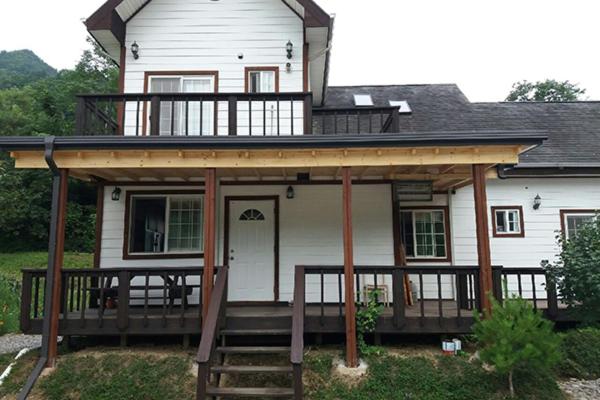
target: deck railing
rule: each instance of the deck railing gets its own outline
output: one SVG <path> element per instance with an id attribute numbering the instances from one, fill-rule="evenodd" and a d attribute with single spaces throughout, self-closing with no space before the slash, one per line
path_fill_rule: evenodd
<path id="1" fill-rule="evenodd" d="M 354 266 L 355 302 L 361 308 L 367 301 L 369 292 L 377 291 L 377 301 L 387 306 L 378 324 L 378 331 L 389 332 L 399 331 L 408 332 L 468 332 L 472 324 L 474 313 L 481 309 L 480 270 L 478 266 Z M 345 315 L 344 302 L 344 266 L 297 266 L 295 292 L 303 287 L 308 311 L 294 301 L 295 313 L 301 311 L 307 319 L 307 330 L 318 332 L 343 327 Z M 504 281 L 509 295 L 514 294 L 531 301 L 535 308 L 543 311 L 547 317 L 554 319 L 558 318 L 560 301 L 556 291 L 556 286 L 546 279 L 544 270 L 537 268 L 511 268 L 493 267 L 493 295 L 499 300 L 503 299 Z"/>
<path id="2" fill-rule="evenodd" d="M 197 332 L 202 318 L 202 289 L 203 267 L 188 267 L 180 268 L 170 267 L 168 268 L 138 268 L 62 269 L 61 274 L 61 309 L 59 317 L 59 333 L 66 334 L 73 332 L 90 332 L 106 330 L 106 334 L 140 332 L 150 333 L 154 332 L 193 333 Z M 21 305 L 21 330 L 26 333 L 41 327 L 44 307 L 45 270 L 24 269 Z"/>
<path id="3" fill-rule="evenodd" d="M 220 331 L 224 326 L 226 317 L 227 295 L 227 282 L 228 268 L 224 267 L 219 269 L 214 287 L 210 297 L 210 301 L 207 314 L 203 326 L 203 330 L 196 360 L 198 367 L 197 392 L 197 400 L 203 400 L 206 398 L 206 393 L 211 373 L 210 368 L 215 354 L 216 344 Z"/>
<path id="4" fill-rule="evenodd" d="M 76 115 L 76 135 L 117 135 L 140 136 L 212 136 L 216 135 L 261 136 L 299 135 L 312 133 L 312 94 L 308 93 L 165 93 L 143 94 L 129 94 L 84 95 L 78 96 Z"/>
<path id="5" fill-rule="evenodd" d="M 399 107 L 363 107 L 361 108 L 315 108 L 313 111 L 313 133 L 319 135 L 354 134 L 398 133 L 400 120 Z"/>
<path id="6" fill-rule="evenodd" d="M 163 93 L 145 94 L 141 93 L 80 95 L 77 99 L 75 135 L 106 136 L 116 135 L 139 136 L 226 136 L 286 136 L 314 134 L 323 135 L 344 135 L 390 133 L 399 133 L 400 116 L 398 107 L 313 108 L 311 93 Z"/>

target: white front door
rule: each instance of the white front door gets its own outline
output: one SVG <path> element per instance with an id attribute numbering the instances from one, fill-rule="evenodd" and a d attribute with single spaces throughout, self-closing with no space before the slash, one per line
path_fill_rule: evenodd
<path id="1" fill-rule="evenodd" d="M 229 238 L 227 254 L 230 269 L 229 276 L 228 297 L 229 301 L 275 301 L 275 200 L 231 200 L 229 204 Z"/>

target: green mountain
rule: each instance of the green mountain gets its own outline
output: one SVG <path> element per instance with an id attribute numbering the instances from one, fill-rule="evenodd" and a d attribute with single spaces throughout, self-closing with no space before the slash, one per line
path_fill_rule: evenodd
<path id="1" fill-rule="evenodd" d="M 13 87 L 20 87 L 38 80 L 54 76 L 58 73 L 56 70 L 47 64 L 34 53 L 30 50 L 19 50 L 15 51 L 0 51 L 0 90 Z"/>

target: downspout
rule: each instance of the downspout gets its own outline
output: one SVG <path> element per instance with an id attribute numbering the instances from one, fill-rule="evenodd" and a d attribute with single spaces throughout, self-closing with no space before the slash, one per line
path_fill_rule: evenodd
<path id="1" fill-rule="evenodd" d="M 506 174 L 506 170 L 508 169 L 512 169 L 515 167 L 503 164 L 498 164 L 496 167 L 498 178 L 504 180 L 509 178 Z"/>
<path id="2" fill-rule="evenodd" d="M 45 138 L 44 143 L 44 158 L 52 174 L 53 179 L 52 186 L 52 202 L 50 228 L 48 259 L 48 265 L 46 275 L 46 285 L 44 309 L 44 317 L 42 331 L 42 344 L 40 358 L 17 397 L 17 400 L 25 400 L 29 395 L 38 378 L 47 365 L 50 330 L 50 323 L 52 303 L 52 288 L 54 280 L 55 271 L 56 235 L 56 229 L 58 221 L 58 214 L 56 210 L 58 206 L 59 199 L 60 177 L 60 172 L 54 160 L 54 146 L 55 136 L 50 136 Z"/>

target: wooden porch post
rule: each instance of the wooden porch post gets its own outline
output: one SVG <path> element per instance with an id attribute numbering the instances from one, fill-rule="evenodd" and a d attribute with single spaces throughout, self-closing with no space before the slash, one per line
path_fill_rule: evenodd
<path id="1" fill-rule="evenodd" d="M 348 367 L 353 368 L 358 367 L 358 357 L 357 352 L 355 310 L 354 281 L 353 239 L 352 234 L 352 198 L 351 167 L 345 167 L 342 169 L 343 185 L 343 232 L 344 254 L 344 272 L 345 294 L 346 352 L 346 362 Z"/>
<path id="2" fill-rule="evenodd" d="M 491 312 L 491 304 L 487 294 L 493 293 L 493 284 L 491 260 L 489 234 L 486 188 L 486 179 L 485 174 L 486 166 L 482 164 L 474 164 L 472 167 L 474 198 L 474 203 L 476 222 L 478 260 L 480 271 L 480 284 L 481 306 L 483 312 Z"/>
<path id="3" fill-rule="evenodd" d="M 48 305 L 45 308 L 45 319 L 43 329 L 43 341 L 47 342 L 42 344 L 42 351 L 47 357 L 47 362 L 46 366 L 51 368 L 55 366 L 57 355 L 57 345 L 59 322 L 59 318 L 61 299 L 61 270 L 63 266 L 64 254 L 66 211 L 68 192 L 68 170 L 61 169 L 58 176 L 54 176 L 50 231 L 49 255 L 46 288 L 46 296 L 45 300 Z"/>
<path id="4" fill-rule="evenodd" d="M 216 170 L 213 168 L 207 168 L 205 171 L 205 187 L 204 210 L 204 264 L 203 287 L 203 318 L 207 313 L 214 281 L 215 255 L 216 212 Z"/>

